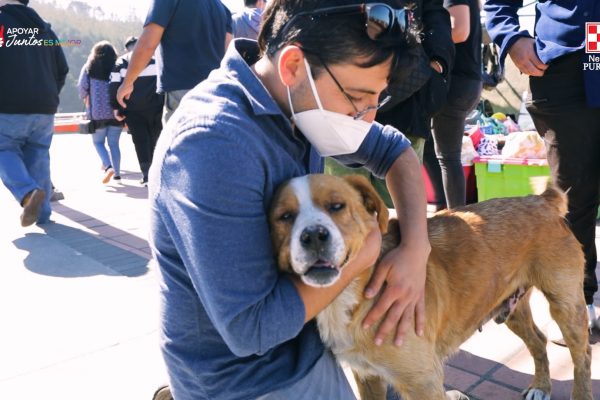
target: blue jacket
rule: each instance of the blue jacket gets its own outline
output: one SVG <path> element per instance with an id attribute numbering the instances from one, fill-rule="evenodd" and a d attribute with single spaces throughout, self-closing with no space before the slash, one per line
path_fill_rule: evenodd
<path id="1" fill-rule="evenodd" d="M 257 61 L 258 49 L 255 41 L 237 38 L 228 49 L 220 69 L 186 95 L 159 138 L 150 172 L 149 193 L 151 208 L 150 243 L 160 271 L 162 334 L 162 351 L 168 367 L 174 397 L 179 400 L 253 399 L 277 389 L 290 386 L 306 375 L 323 352 L 323 346 L 314 323 L 304 324 L 304 305 L 294 285 L 288 277 L 278 271 L 271 244 L 267 214 L 276 188 L 286 180 L 312 172 L 321 172 L 323 162 L 302 135 L 292 129 L 290 121 L 248 66 Z M 343 160 L 367 166 L 382 177 L 397 158 L 410 144 L 396 129 L 375 124 L 357 153 Z"/>
<path id="2" fill-rule="evenodd" d="M 561 56 L 585 50 L 585 30 L 586 22 L 600 22 L 600 0 L 546 0 L 536 3 L 535 38 L 537 55 L 543 63 L 547 64 Z M 523 1 L 507 0 L 486 0 L 484 7 L 487 17 L 486 26 L 492 40 L 500 47 L 502 64 L 508 52 L 513 43 L 521 37 L 532 37 L 527 31 L 521 29 L 517 14 L 518 9 L 523 6 Z M 588 98 L 588 104 L 593 106 L 600 107 L 600 71 L 587 71 L 585 75 Z"/>

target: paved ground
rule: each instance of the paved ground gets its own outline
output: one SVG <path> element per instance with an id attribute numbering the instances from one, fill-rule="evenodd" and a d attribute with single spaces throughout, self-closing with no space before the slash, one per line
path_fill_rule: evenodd
<path id="1" fill-rule="evenodd" d="M 89 137 L 84 135 L 56 134 L 51 153 L 54 183 L 66 195 L 64 200 L 54 204 L 54 223 L 43 229 L 36 226 L 25 228 L 19 227 L 20 208 L 4 187 L 0 188 L 0 319 L 0 398 L 15 400 L 91 400 L 100 399 L 123 400 L 149 400 L 158 383 L 165 382 L 165 370 L 158 350 L 157 327 L 158 308 L 156 278 L 145 239 L 147 232 L 146 189 L 136 184 L 140 177 L 129 135 L 122 135 L 123 167 L 123 183 L 101 184 L 100 164 Z M 491 322 L 464 345 L 460 353 L 450 360 L 447 370 L 447 385 L 470 394 L 474 400 L 515 400 L 532 377 L 533 363 L 522 343 L 504 327 Z M 549 344 L 555 400 L 567 400 L 572 382 L 571 364 L 567 349 Z M 550 336 L 557 335 L 543 299 L 537 294 L 532 301 L 538 323 Z M 600 400 L 600 344 L 593 344 L 593 375 L 596 398 Z"/>

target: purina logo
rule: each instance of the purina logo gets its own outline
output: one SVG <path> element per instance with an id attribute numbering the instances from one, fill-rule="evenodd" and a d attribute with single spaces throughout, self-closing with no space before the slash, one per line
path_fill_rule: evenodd
<path id="1" fill-rule="evenodd" d="M 600 22 L 586 22 L 586 53 L 600 53 Z"/>
<path id="2" fill-rule="evenodd" d="M 583 63 L 583 71 L 600 71 L 600 22 L 586 22 L 586 53 L 587 59 Z"/>

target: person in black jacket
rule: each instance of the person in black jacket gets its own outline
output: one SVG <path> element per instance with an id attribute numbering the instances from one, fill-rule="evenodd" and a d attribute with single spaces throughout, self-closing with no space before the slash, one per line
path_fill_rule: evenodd
<path id="1" fill-rule="evenodd" d="M 125 100 L 127 104 L 126 110 L 120 106 L 116 99 L 118 89 L 126 75 L 131 55 L 137 41 L 137 37 L 129 37 L 125 43 L 127 53 L 117 59 L 115 66 L 111 75 L 110 88 L 111 105 L 115 111 L 115 118 L 119 120 L 125 120 L 133 141 L 142 176 L 140 184 L 147 185 L 148 179 L 148 173 L 152 160 L 154 149 L 162 128 L 162 109 L 164 101 L 164 95 L 156 93 L 157 77 L 157 70 L 154 57 L 153 56 L 134 84 L 134 89 L 129 99 Z"/>
<path id="2" fill-rule="evenodd" d="M 51 214 L 50 199 L 52 192 L 49 149 L 51 144 L 54 127 L 54 118 L 59 102 L 59 94 L 64 84 L 69 69 L 62 48 L 58 44 L 59 40 L 48 24 L 32 9 L 27 6 L 29 0 L 0 0 L 0 179 L 24 209 L 21 215 L 21 226 L 28 226 L 35 223 L 42 224 L 48 222 Z"/>
<path id="3" fill-rule="evenodd" d="M 456 60 L 451 72 L 450 87 L 447 104 L 433 117 L 433 139 L 428 140 L 424 154 L 424 163 L 435 192 L 435 196 L 438 203 L 445 203 L 448 208 L 455 208 L 466 204 L 466 184 L 461 160 L 462 142 L 466 117 L 468 113 L 476 107 L 479 102 L 482 89 L 482 74 L 481 70 L 482 62 L 482 37 L 479 0 L 444 0 L 444 4 L 450 13 L 452 22 L 452 35 L 456 49 Z"/>

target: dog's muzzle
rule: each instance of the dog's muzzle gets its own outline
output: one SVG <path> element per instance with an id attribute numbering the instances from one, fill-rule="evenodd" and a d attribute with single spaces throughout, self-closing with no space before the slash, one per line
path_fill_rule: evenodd
<path id="1" fill-rule="evenodd" d="M 301 275 L 302 280 L 309 285 L 321 287 L 331 285 L 339 278 L 341 266 L 335 259 L 340 255 L 336 254 L 333 236 L 328 228 L 320 224 L 306 227 L 301 232 L 298 238 L 300 249 L 304 263 L 304 271 Z"/>

